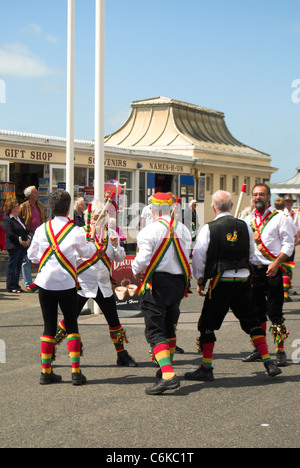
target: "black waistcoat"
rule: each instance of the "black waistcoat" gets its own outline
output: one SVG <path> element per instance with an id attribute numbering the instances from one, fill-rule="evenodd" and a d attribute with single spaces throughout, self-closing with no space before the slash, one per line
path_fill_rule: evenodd
<path id="1" fill-rule="evenodd" d="M 242 268 L 250 268 L 249 261 L 249 234 L 247 226 L 245 222 L 237 219 L 232 216 L 223 216 L 209 223 L 208 222 L 210 233 L 210 242 L 207 254 L 204 282 L 213 277 L 217 274 L 226 270 L 235 270 L 237 271 Z"/>

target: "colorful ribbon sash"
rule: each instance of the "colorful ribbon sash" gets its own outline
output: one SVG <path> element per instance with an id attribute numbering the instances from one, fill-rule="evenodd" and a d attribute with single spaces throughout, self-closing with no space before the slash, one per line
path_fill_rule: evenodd
<path id="1" fill-rule="evenodd" d="M 51 220 L 45 223 L 45 230 L 49 245 L 42 257 L 39 264 L 38 272 L 40 272 L 50 258 L 54 255 L 58 261 L 61 266 L 69 273 L 74 280 L 78 288 L 77 272 L 75 268 L 60 250 L 60 244 L 72 230 L 76 225 L 73 221 L 70 221 L 64 225 L 57 235 L 55 235 L 53 229 Z"/>
<path id="2" fill-rule="evenodd" d="M 178 260 L 182 268 L 186 283 L 185 297 L 187 297 L 187 291 L 188 281 L 191 275 L 189 263 L 181 247 L 180 242 L 176 233 L 176 226 L 177 222 L 173 219 L 171 219 L 170 223 L 161 217 L 158 221 L 166 227 L 167 231 L 166 235 L 152 258 L 151 262 L 147 268 L 142 281 L 138 288 L 138 295 L 140 296 L 144 295 L 147 290 L 152 291 L 152 285 L 150 281 L 152 276 L 155 272 L 165 255 L 172 243 L 174 245 Z"/>
<path id="3" fill-rule="evenodd" d="M 111 275 L 111 263 L 108 256 L 107 256 L 106 252 L 108 245 L 108 228 L 106 225 L 104 228 L 104 234 L 102 240 L 101 238 L 101 243 L 100 245 L 96 239 L 95 240 L 95 245 L 97 248 L 97 250 L 93 256 L 89 259 L 83 262 L 77 269 L 77 275 L 81 274 L 89 268 L 94 265 L 100 260 L 101 260 Z M 85 226 L 84 229 L 87 233 L 87 226 Z M 99 259 L 99 252 L 101 252 L 101 256 Z"/>
<path id="4" fill-rule="evenodd" d="M 254 233 L 254 240 L 256 244 L 257 248 L 264 257 L 268 260 L 273 262 L 277 257 L 270 252 L 270 251 L 264 244 L 261 237 L 264 230 L 269 221 L 278 214 L 278 210 L 274 210 L 272 214 L 271 212 L 258 226 L 256 219 L 250 223 L 251 228 Z M 281 262 L 280 268 L 282 272 L 291 272 L 295 266 L 295 262 Z"/>

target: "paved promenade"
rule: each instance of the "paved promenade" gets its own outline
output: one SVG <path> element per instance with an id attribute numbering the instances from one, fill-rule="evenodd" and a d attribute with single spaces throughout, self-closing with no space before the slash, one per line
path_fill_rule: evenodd
<path id="1" fill-rule="evenodd" d="M 289 363 L 281 375 L 273 379 L 267 376 L 262 363 L 245 364 L 240 360 L 252 350 L 249 339 L 241 330 L 239 324 L 230 312 L 222 328 L 217 334 L 214 361 L 215 382 L 209 383 L 185 382 L 184 373 L 199 366 L 199 358 L 196 350 L 197 322 L 203 299 L 196 294 L 195 282 L 192 283 L 193 294 L 182 301 L 182 312 L 178 328 L 178 344 L 186 353 L 175 355 L 175 369 L 181 380 L 181 386 L 178 390 L 158 396 L 147 396 L 144 388 L 154 383 L 156 368 L 152 365 L 144 335 L 143 317 L 122 318 L 130 343 L 126 348 L 139 364 L 138 368 L 120 368 L 116 366 L 116 355 L 109 337 L 107 325 L 102 315 L 82 316 L 79 321 L 85 351 L 82 360 L 82 370 L 88 380 L 87 386 L 73 387 L 71 383 L 71 367 L 65 342 L 58 349 L 55 372 L 63 376 L 63 383 L 44 387 L 39 385 L 40 367 L 39 348 L 43 325 L 37 294 L 25 293 L 20 295 L 8 294 L 5 290 L 5 274 L 0 275 L 0 358 L 6 362 L 0 363 L 1 392 L 0 447 L 21 448 L 106 448 L 118 454 L 121 448 L 135 449 L 146 448 L 167 449 L 174 452 L 183 449 L 193 452 L 194 448 L 228 448 L 299 447 L 300 432 L 300 245 L 296 250 L 296 261 L 293 302 L 284 304 L 286 324 L 290 334 L 286 347 Z M 268 333 L 269 352 L 274 356 L 275 344 Z"/>

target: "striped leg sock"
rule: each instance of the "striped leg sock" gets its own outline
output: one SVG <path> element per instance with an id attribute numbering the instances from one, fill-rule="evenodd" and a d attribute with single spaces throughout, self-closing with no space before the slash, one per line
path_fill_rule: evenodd
<path id="1" fill-rule="evenodd" d="M 255 347 L 260 354 L 263 361 L 263 362 L 267 362 L 270 361 L 270 357 L 268 347 L 266 341 L 266 339 L 264 335 L 257 335 L 252 337 L 252 340 Z"/>
<path id="2" fill-rule="evenodd" d="M 167 340 L 169 345 L 170 352 L 170 356 L 171 362 L 173 362 L 176 346 L 176 334 L 174 337 Z"/>
<path id="3" fill-rule="evenodd" d="M 124 344 L 128 342 L 125 331 L 120 324 L 119 326 L 115 327 L 109 327 L 109 331 L 111 339 L 115 347 L 117 353 L 124 351 Z"/>
<path id="4" fill-rule="evenodd" d="M 284 324 L 284 323 L 280 324 L 272 324 L 270 328 L 271 334 L 272 334 L 274 339 L 274 343 L 276 343 L 276 352 L 280 351 L 284 351 L 284 341 L 288 339 L 289 333 Z"/>
<path id="5" fill-rule="evenodd" d="M 216 343 L 213 342 L 209 343 L 201 343 L 201 348 L 203 356 L 202 365 L 205 368 L 212 368 L 213 352 L 215 344 Z"/>
<path id="6" fill-rule="evenodd" d="M 169 344 L 166 342 L 162 342 L 164 343 L 160 343 L 153 347 L 153 351 L 155 358 L 159 365 L 161 369 L 162 373 L 162 378 L 166 380 L 171 379 L 175 374 L 171 361 Z"/>
<path id="7" fill-rule="evenodd" d="M 67 335 L 66 330 L 66 328 L 63 320 L 61 321 L 60 321 L 57 327 L 56 335 L 55 339 L 57 344 L 61 343 L 66 336 Z"/>
<path id="8" fill-rule="evenodd" d="M 71 361 L 72 369 L 72 373 L 80 373 L 80 362 L 81 346 L 81 342 L 80 335 L 78 334 L 68 334 L 67 339 L 68 349 Z"/>
<path id="9" fill-rule="evenodd" d="M 42 362 L 42 372 L 45 373 L 51 374 L 52 371 L 53 353 L 54 348 L 55 344 L 55 338 L 50 336 L 46 336 L 44 334 L 41 338 L 41 352 L 40 354 Z"/>
<path id="10" fill-rule="evenodd" d="M 283 274 L 283 281 L 284 293 L 284 297 L 287 298 L 289 297 L 289 292 L 291 288 L 291 276 L 288 274 Z"/>

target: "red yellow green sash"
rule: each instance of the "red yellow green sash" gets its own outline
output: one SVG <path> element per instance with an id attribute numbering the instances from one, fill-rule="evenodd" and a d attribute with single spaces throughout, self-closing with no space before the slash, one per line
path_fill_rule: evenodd
<path id="1" fill-rule="evenodd" d="M 74 221 L 70 221 L 64 225 L 57 235 L 55 235 L 52 226 L 52 222 L 50 219 L 45 225 L 45 230 L 49 245 L 42 257 L 39 264 L 38 272 L 40 272 L 50 258 L 55 255 L 59 263 L 71 276 L 74 280 L 78 287 L 78 283 L 76 271 L 74 267 L 64 255 L 61 251 L 59 247 L 61 243 L 72 230 L 76 225 Z"/>
<path id="2" fill-rule="evenodd" d="M 147 268 L 142 281 L 138 288 L 138 293 L 141 297 L 147 290 L 152 291 L 152 285 L 150 281 L 152 276 L 155 272 L 170 246 L 173 244 L 180 264 L 181 265 L 186 282 L 186 286 L 188 285 L 188 281 L 191 275 L 191 272 L 188 260 L 185 255 L 180 244 L 178 237 L 175 231 L 176 221 L 173 219 L 171 219 L 170 223 L 161 217 L 158 221 L 166 227 L 167 231 L 166 235 L 163 240 L 159 247 L 152 258 L 151 262 Z M 186 288 L 185 296 L 187 296 L 187 286 Z"/>
<path id="3" fill-rule="evenodd" d="M 108 229 L 106 225 L 104 228 L 104 234 L 102 240 L 101 238 L 101 243 L 100 245 L 96 239 L 95 240 L 95 244 L 97 248 L 97 250 L 93 256 L 89 259 L 82 263 L 77 269 L 77 275 L 81 274 L 89 268 L 94 265 L 100 260 L 101 260 L 111 275 L 111 263 L 108 256 L 107 256 L 106 252 L 108 245 Z M 101 252 L 101 256 L 99 259 L 99 250 Z M 87 228 L 85 225 L 84 229 L 87 230 Z"/>
<path id="4" fill-rule="evenodd" d="M 264 257 L 268 260 L 273 262 L 277 257 L 271 253 L 267 247 L 264 244 L 261 237 L 264 229 L 268 223 L 272 218 L 278 214 L 278 210 L 274 210 L 272 214 L 271 212 L 258 226 L 256 220 L 252 221 L 250 224 L 252 229 L 254 233 L 254 240 L 256 244 L 257 248 Z M 282 262 L 280 266 L 281 271 L 286 272 L 291 272 L 295 266 L 295 262 Z"/>

